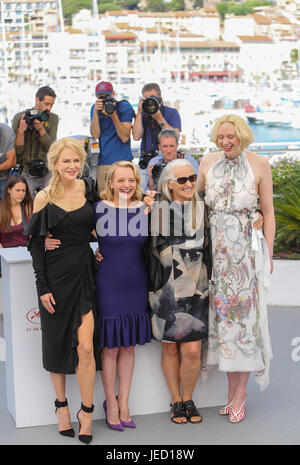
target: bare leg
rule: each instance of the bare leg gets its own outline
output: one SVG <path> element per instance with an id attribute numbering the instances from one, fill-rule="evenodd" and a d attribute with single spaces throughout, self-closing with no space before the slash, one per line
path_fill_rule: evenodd
<path id="1" fill-rule="evenodd" d="M 228 404 L 233 401 L 235 394 L 236 387 L 238 382 L 238 373 L 236 372 L 227 372 L 228 384 Z"/>
<path id="2" fill-rule="evenodd" d="M 166 343 L 162 342 L 162 353 L 161 364 L 165 379 L 169 390 L 171 395 L 171 401 L 172 405 L 176 402 L 182 402 L 182 397 L 180 393 L 180 379 L 179 375 L 180 365 L 180 354 L 179 349 L 176 343 Z M 179 423 L 186 422 L 186 418 L 182 417 L 173 420 Z"/>
<path id="3" fill-rule="evenodd" d="M 201 367 L 200 352 L 201 354 L 201 341 L 194 341 L 196 342 L 181 343 L 181 350 L 182 358 L 180 368 L 180 378 L 182 386 L 182 395 L 183 401 L 191 400 L 193 395 L 194 390 L 198 379 Z"/>
<path id="4" fill-rule="evenodd" d="M 233 406 L 233 410 L 236 412 L 238 411 L 245 400 L 246 399 L 247 387 L 248 379 L 249 381 L 250 372 L 239 372 L 238 371 L 236 379 L 237 378 L 234 396 Z"/>
<path id="5" fill-rule="evenodd" d="M 119 381 L 118 398 L 118 403 L 120 411 L 120 417 L 123 421 L 127 422 L 131 421 L 128 404 L 129 398 L 130 389 L 134 367 L 135 353 L 135 348 L 133 346 L 126 348 L 120 348 L 117 361 L 117 369 Z"/>
<path id="6" fill-rule="evenodd" d="M 201 361 L 200 357 L 201 353 L 201 341 L 194 341 L 196 342 L 181 343 L 180 347 L 181 349 L 182 358 L 180 368 L 180 378 L 182 386 L 182 397 L 184 402 L 193 399 L 193 393 L 200 373 L 201 367 Z M 191 418 L 191 421 L 198 422 L 202 417 L 196 416 Z"/>
<path id="7" fill-rule="evenodd" d="M 82 403 L 87 407 L 91 407 L 93 403 L 95 379 L 96 369 L 93 348 L 94 318 L 91 310 L 88 314 L 82 316 L 82 323 L 78 329 L 78 341 L 77 352 L 79 360 L 76 374 L 81 395 Z M 91 434 L 92 414 L 80 410 L 79 415 L 81 426 L 81 434 Z"/>
<path id="8" fill-rule="evenodd" d="M 60 402 L 64 402 L 66 399 L 66 375 L 54 373 L 50 373 L 51 378 L 54 388 L 56 395 L 56 399 Z M 71 424 L 69 410 L 68 406 L 64 407 L 60 407 L 56 412 L 58 424 L 58 430 L 60 431 L 67 430 L 71 428 Z"/>
<path id="9" fill-rule="evenodd" d="M 106 398 L 108 422 L 112 424 L 120 424 L 119 409 L 118 404 L 116 398 L 115 389 L 117 366 L 117 359 L 119 351 L 118 347 L 110 349 L 108 348 L 104 348 L 101 353 L 102 367 L 101 375 Z"/>

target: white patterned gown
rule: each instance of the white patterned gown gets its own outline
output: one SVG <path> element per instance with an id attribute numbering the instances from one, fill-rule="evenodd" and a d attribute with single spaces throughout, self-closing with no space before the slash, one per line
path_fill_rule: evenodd
<path id="1" fill-rule="evenodd" d="M 208 207 L 211 232 L 213 260 L 213 273 L 210 292 L 208 364 L 217 364 L 220 370 L 226 372 L 256 372 L 256 380 L 262 390 L 269 384 L 269 367 L 272 354 L 269 333 L 265 292 L 269 282 L 270 263 L 267 245 L 263 235 L 252 228 L 252 222 L 256 217 L 257 195 L 254 174 L 244 152 L 234 160 L 229 160 L 223 155 L 211 168 L 206 176 L 205 201 Z"/>

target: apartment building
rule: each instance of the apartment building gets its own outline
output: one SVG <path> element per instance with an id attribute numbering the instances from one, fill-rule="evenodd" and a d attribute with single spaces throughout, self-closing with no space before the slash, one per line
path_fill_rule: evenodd
<path id="1" fill-rule="evenodd" d="M 18 78 L 29 80 L 35 76 L 40 77 L 43 81 L 43 76 L 50 72 L 47 65 L 48 43 L 48 32 L 55 29 L 57 21 L 57 10 L 56 1 L 52 0 L 42 0 L 35 2 L 28 0 L 1 0 L 1 14 L 0 31 L 2 40 L 0 57 L 2 66 L 0 68 L 0 72 L 3 79 Z"/>
<path id="2" fill-rule="evenodd" d="M 12 79 L 18 78 L 45 82 L 49 76 L 55 79 L 92 80 L 107 79 L 115 83 L 131 83 L 140 80 L 159 79 L 163 80 L 176 79 L 236 79 L 243 75 L 248 77 L 252 74 L 265 72 L 272 73 L 280 68 L 282 61 L 288 60 L 291 48 L 299 48 L 300 33 L 297 7 L 294 15 L 290 12 L 289 18 L 279 12 L 275 5 L 246 16 L 227 15 L 225 19 L 224 32 L 221 39 L 219 15 L 214 7 L 193 11 L 154 13 L 123 10 L 119 11 L 109 11 L 96 17 L 88 10 L 82 10 L 74 16 L 72 26 L 61 30 L 57 23 L 58 14 L 57 1 L 1 0 L 1 26 L 2 40 L 0 44 L 1 78 Z"/>

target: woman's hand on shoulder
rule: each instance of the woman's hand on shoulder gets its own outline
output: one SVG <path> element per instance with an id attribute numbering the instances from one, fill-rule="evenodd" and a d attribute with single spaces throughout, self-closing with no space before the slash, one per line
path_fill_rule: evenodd
<path id="1" fill-rule="evenodd" d="M 146 195 L 143 200 L 143 201 L 147 206 L 147 207 L 144 212 L 145 214 L 149 214 L 151 210 L 154 200 L 155 202 L 155 197 L 157 193 L 157 191 L 150 190 L 146 190 L 145 195 L 146 193 Z"/>
<path id="2" fill-rule="evenodd" d="M 42 190 L 38 192 L 35 197 L 33 207 L 33 213 L 39 212 L 40 211 L 47 205 L 48 201 L 48 197 L 46 192 L 44 191 L 46 190 Z"/>

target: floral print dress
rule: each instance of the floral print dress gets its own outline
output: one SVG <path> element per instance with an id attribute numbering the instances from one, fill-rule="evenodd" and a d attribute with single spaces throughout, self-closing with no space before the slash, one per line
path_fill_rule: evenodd
<path id="1" fill-rule="evenodd" d="M 272 356 L 269 335 L 265 300 L 263 296 L 263 285 L 260 281 L 257 256 L 253 246 L 253 240 L 252 223 L 256 216 L 257 194 L 254 175 L 244 151 L 240 156 L 233 160 L 228 160 L 224 154 L 211 168 L 206 176 L 205 197 L 205 202 L 208 206 L 211 235 L 213 260 L 213 270 L 210 293 L 208 354 L 207 364 L 217 364 L 222 372 L 239 372 L 256 371 L 256 380 L 263 390 L 269 382 L 269 361 Z M 261 233 L 262 241 L 266 241 Z M 265 257 L 266 264 L 269 258 Z"/>

